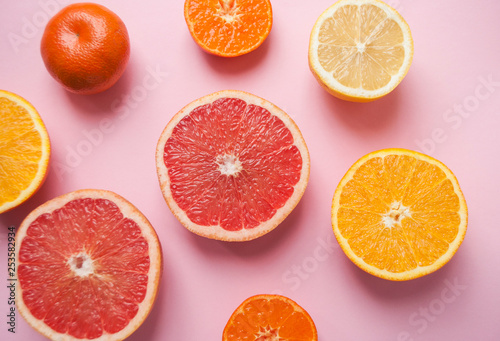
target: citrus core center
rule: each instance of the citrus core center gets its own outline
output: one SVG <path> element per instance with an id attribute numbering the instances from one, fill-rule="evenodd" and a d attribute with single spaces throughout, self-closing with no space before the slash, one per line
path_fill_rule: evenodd
<path id="1" fill-rule="evenodd" d="M 388 212 L 382 216 L 382 221 L 385 226 L 389 228 L 391 228 L 395 225 L 400 224 L 403 219 L 411 216 L 411 213 L 408 207 L 406 207 L 399 202 L 393 202 L 390 206 L 390 208 Z"/>
<path id="2" fill-rule="evenodd" d="M 364 53 L 366 49 L 366 47 L 364 43 L 357 43 L 357 45 L 356 46 L 359 53 Z"/>
<path id="3" fill-rule="evenodd" d="M 217 157 L 216 163 L 217 163 L 219 167 L 219 171 L 224 175 L 232 175 L 236 176 L 242 169 L 242 165 L 238 158 L 233 155 L 225 154 Z"/>
<path id="4" fill-rule="evenodd" d="M 255 335 L 255 341 L 285 341 L 285 339 L 279 337 L 278 329 L 270 328 L 272 327 L 268 326 L 266 327 L 260 327 L 260 329 Z"/>
<path id="5" fill-rule="evenodd" d="M 68 261 L 68 263 L 71 269 L 77 276 L 82 277 L 86 277 L 94 272 L 94 268 L 92 259 L 86 254 L 82 252 L 76 255 L 71 256 Z"/>
<path id="6" fill-rule="evenodd" d="M 238 8 L 237 3 L 236 5 L 236 0 L 219 0 L 219 16 L 223 18 L 225 21 L 230 23 L 239 19 Z"/>

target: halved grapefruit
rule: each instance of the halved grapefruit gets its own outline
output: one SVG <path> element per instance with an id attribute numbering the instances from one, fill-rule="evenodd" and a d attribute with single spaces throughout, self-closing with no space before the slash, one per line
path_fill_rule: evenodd
<path id="1" fill-rule="evenodd" d="M 30 325 L 43 335 L 53 340 L 123 340 L 137 329 L 149 314 L 157 294 L 162 265 L 161 250 L 156 233 L 146 218 L 130 203 L 113 192 L 98 190 L 79 190 L 53 199 L 40 206 L 28 215 L 19 227 L 16 237 L 18 290 L 16 303 L 20 313 Z"/>
<path id="2" fill-rule="evenodd" d="M 188 230 L 205 237 L 227 241 L 239 241 L 252 240 L 269 232 L 285 219 L 301 199 L 308 181 L 310 165 L 308 150 L 298 127 L 286 113 L 268 101 L 248 93 L 236 90 L 225 90 L 208 95 L 189 104 L 174 116 L 162 133 L 157 146 L 156 155 L 157 172 L 163 196 L 174 215 Z"/>

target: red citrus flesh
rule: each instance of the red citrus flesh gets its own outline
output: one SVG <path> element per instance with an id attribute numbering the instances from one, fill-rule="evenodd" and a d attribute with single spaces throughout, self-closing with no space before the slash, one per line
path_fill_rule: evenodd
<path id="1" fill-rule="evenodd" d="M 185 214 L 192 231 L 205 236 L 226 240 L 251 239 L 265 232 L 256 232 L 253 236 L 251 230 L 261 228 L 274 217 L 281 221 L 296 205 L 305 189 L 309 172 L 309 162 L 307 149 L 298 129 L 291 119 L 283 112 L 269 103 L 260 105 L 255 96 L 239 91 L 228 91 L 210 95 L 198 100 L 198 104 L 184 110 L 174 117 L 165 130 L 162 136 L 169 135 L 163 146 L 161 137 L 158 149 L 161 154 L 160 169 L 166 167 L 168 179 L 162 186 L 168 202 L 170 196 L 174 203 L 169 205 L 179 219 L 179 211 Z M 213 236 L 210 226 L 219 228 L 218 236 Z M 247 234 L 238 235 L 237 231 L 247 231 Z M 274 222 L 268 230 L 273 228 L 280 222 Z"/>
<path id="2" fill-rule="evenodd" d="M 88 197 L 83 196 L 71 200 L 53 210 L 39 210 L 42 214 L 27 217 L 28 224 L 20 229 L 18 233 L 20 244 L 17 273 L 22 295 L 22 303 L 29 312 L 28 322 L 34 318 L 36 325 L 40 321 L 56 333 L 65 334 L 71 339 L 95 339 L 118 333 L 124 330 L 134 318 L 138 317 L 139 310 L 147 309 L 146 316 L 151 307 L 143 307 L 147 295 L 155 297 L 157 288 L 148 294 L 148 287 L 152 282 L 157 286 L 160 270 L 159 245 L 152 245 L 156 236 L 149 224 L 145 225 L 142 215 L 137 219 L 138 211 L 124 206 L 120 207 L 108 198 Z M 124 216 L 124 210 L 132 209 L 131 217 Z M 152 255 L 149 250 L 156 250 Z"/>

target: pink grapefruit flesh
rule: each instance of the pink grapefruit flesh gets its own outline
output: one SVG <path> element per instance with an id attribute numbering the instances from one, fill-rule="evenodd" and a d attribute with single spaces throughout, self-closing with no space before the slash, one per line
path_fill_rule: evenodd
<path id="1" fill-rule="evenodd" d="M 309 155 L 303 138 L 297 126 L 287 114 L 266 100 L 242 91 L 230 90 L 214 93 L 192 102 L 173 117 L 161 135 L 157 148 L 157 170 L 163 194 L 171 210 L 184 226 L 195 233 L 209 238 L 231 241 L 240 241 L 254 239 L 272 230 L 293 210 L 305 191 L 309 174 Z"/>
<path id="2" fill-rule="evenodd" d="M 133 332 L 147 316 L 156 296 L 161 270 L 161 250 L 155 231 L 144 216 L 126 200 L 111 192 L 99 190 L 82 190 L 67 194 L 49 201 L 32 212 L 22 223 L 17 233 L 16 242 L 19 246 L 17 275 L 20 290 L 17 303 L 20 312 L 33 327 L 49 338 L 59 340 L 89 339 L 94 340 L 122 340 Z"/>

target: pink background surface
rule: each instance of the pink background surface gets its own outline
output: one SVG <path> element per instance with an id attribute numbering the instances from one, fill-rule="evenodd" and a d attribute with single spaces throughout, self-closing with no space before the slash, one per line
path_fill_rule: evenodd
<path id="1" fill-rule="evenodd" d="M 16 334 L 7 333 L 7 226 L 18 226 L 30 211 L 52 197 L 83 188 L 107 188 L 127 198 L 147 216 L 158 233 L 164 252 L 163 277 L 157 301 L 148 319 L 129 340 L 219 340 L 230 313 L 248 296 L 263 293 L 281 293 L 297 301 L 310 313 L 318 328 L 320 340 L 500 340 L 500 275 L 498 181 L 500 134 L 500 43 L 500 2 L 493 0 L 472 1 L 452 0 L 397 0 L 391 2 L 409 22 L 415 42 L 415 57 L 407 77 L 393 93 L 376 102 L 365 104 L 346 103 L 329 95 L 317 83 L 306 65 L 309 33 L 317 17 L 334 1 L 330 0 L 301 1 L 273 0 L 274 24 L 268 40 L 255 52 L 232 60 L 207 55 L 192 41 L 183 17 L 183 1 L 99 1 L 122 17 L 129 31 L 132 49 L 130 62 L 122 79 L 106 93 L 85 97 L 68 93 L 48 75 L 39 53 L 40 38 L 49 14 L 70 1 L 42 0 L 4 3 L 0 15 L 0 87 L 25 97 L 38 109 L 49 131 L 53 148 L 50 173 L 41 190 L 26 203 L 0 217 L 0 340 L 43 340 L 17 315 Z M 241 89 L 265 98 L 287 111 L 301 129 L 311 154 L 311 174 L 307 191 L 293 213 L 273 232 L 253 242 L 231 244 L 202 238 L 184 229 L 171 213 L 161 195 L 156 174 L 154 156 L 157 139 L 170 118 L 185 105 L 201 96 L 223 89 Z M 341 177 L 356 160 L 368 152 L 387 147 L 400 147 L 423 151 L 446 163 L 457 176 L 469 205 L 469 223 L 466 238 L 454 258 L 440 270 L 421 279 L 400 283 L 385 281 L 364 273 L 348 260 L 334 239 L 330 219 L 331 198 Z M 107 123 L 111 130 L 101 130 Z"/>

